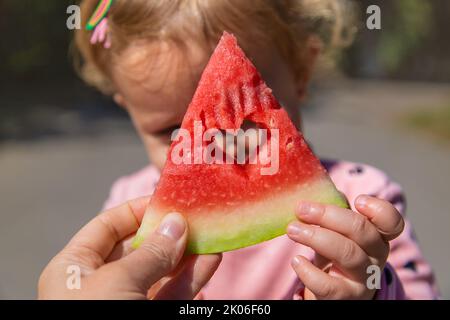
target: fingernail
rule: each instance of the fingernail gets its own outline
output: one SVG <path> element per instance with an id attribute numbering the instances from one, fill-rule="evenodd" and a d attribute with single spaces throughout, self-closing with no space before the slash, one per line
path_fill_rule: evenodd
<path id="1" fill-rule="evenodd" d="M 295 256 L 292 260 L 292 265 L 295 266 L 295 267 L 300 265 L 301 263 L 301 261 L 299 257 L 297 256 Z"/>
<path id="2" fill-rule="evenodd" d="M 176 213 L 168 213 L 163 219 L 158 228 L 157 232 L 163 235 L 171 238 L 175 240 L 179 240 L 183 235 L 186 228 L 186 224 L 184 218 L 180 214 Z"/>
<path id="3" fill-rule="evenodd" d="M 297 235 L 301 233 L 302 229 L 299 225 L 298 223 L 293 223 L 289 224 L 287 229 L 287 233 L 291 235 Z"/>
<path id="4" fill-rule="evenodd" d="M 312 235 L 312 231 L 308 227 L 304 226 L 297 222 L 290 223 L 287 229 L 287 233 L 290 235 L 297 236 L 302 236 L 309 237 Z"/>
<path id="5" fill-rule="evenodd" d="M 298 208 L 298 212 L 300 216 L 304 216 L 313 215 L 321 213 L 322 209 L 322 206 L 317 204 L 305 202 L 301 202 Z"/>
<path id="6" fill-rule="evenodd" d="M 365 195 L 360 195 L 357 199 L 356 204 L 361 207 L 365 207 L 367 204 L 369 197 Z"/>

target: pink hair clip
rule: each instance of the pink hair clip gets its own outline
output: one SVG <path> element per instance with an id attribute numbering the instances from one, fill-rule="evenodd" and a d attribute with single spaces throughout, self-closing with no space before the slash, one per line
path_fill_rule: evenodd
<path id="1" fill-rule="evenodd" d="M 87 30 L 94 30 L 90 40 L 91 44 L 103 43 L 103 47 L 107 49 L 111 47 L 111 42 L 110 37 L 108 31 L 108 21 L 106 16 L 114 0 L 101 0 L 97 6 L 92 16 L 89 20 L 86 27 Z"/>
<path id="2" fill-rule="evenodd" d="M 108 19 L 104 18 L 95 28 L 92 35 L 90 40 L 91 44 L 103 43 L 104 48 L 109 49 L 111 46 L 111 41 L 110 36 L 108 32 Z"/>

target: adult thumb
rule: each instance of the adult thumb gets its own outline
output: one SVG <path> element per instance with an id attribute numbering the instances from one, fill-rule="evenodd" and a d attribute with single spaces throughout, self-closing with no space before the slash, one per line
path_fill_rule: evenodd
<path id="1" fill-rule="evenodd" d="M 165 216 L 157 229 L 144 240 L 140 247 L 127 256 L 117 262 L 127 273 L 134 285 L 145 290 L 146 290 L 163 277 L 173 271 L 180 261 L 186 246 L 188 230 L 186 221 L 182 215 L 178 213 L 170 213 Z"/>

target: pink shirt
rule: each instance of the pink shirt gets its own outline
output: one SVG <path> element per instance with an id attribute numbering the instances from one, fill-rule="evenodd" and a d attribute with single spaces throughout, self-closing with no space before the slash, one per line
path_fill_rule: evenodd
<path id="1" fill-rule="evenodd" d="M 218 269 L 201 294 L 202 299 L 301 299 L 304 287 L 289 264 L 294 255 L 300 254 L 312 260 L 315 252 L 308 248 L 292 241 L 286 236 L 283 236 L 246 248 L 224 253 L 222 262 Z M 399 237 L 391 242 L 391 247 L 388 262 L 383 272 L 381 289 L 376 294 L 376 299 L 435 299 L 439 296 L 433 273 L 429 265 L 425 260 L 416 241 L 413 230 L 409 221 L 405 219 L 406 225 L 405 229 Z M 323 161 L 324 166 L 328 169 L 330 176 L 339 190 L 344 193 L 352 205 L 356 197 L 361 194 L 366 194 L 390 201 L 405 216 L 405 199 L 399 185 L 394 182 L 383 172 L 371 166 L 347 162 Z M 126 201 L 152 193 L 158 181 L 160 174 L 154 166 L 148 166 L 140 171 L 117 180 L 112 187 L 110 196 L 104 206 L 105 209 L 116 206 Z"/>

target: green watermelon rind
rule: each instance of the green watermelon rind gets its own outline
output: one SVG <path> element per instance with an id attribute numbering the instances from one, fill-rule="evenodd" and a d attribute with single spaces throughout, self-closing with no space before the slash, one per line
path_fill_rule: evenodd
<path id="1" fill-rule="evenodd" d="M 296 220 L 295 214 L 293 212 L 291 219 L 287 219 L 277 224 L 269 224 L 264 227 L 255 228 L 255 229 L 244 232 L 239 236 L 233 239 L 217 239 L 215 243 L 198 243 L 192 242 L 187 245 L 187 253 L 196 254 L 202 254 L 223 252 L 230 251 L 254 245 L 262 242 L 267 241 L 286 234 L 286 230 L 289 223 Z M 345 208 L 347 204 L 337 199 L 335 205 L 337 205 Z M 233 243 L 230 247 L 229 243 Z"/>
<path id="2" fill-rule="evenodd" d="M 285 212 L 268 213 L 272 218 L 268 223 L 250 228 L 246 228 L 240 232 L 232 235 L 232 237 L 227 237 L 226 234 L 214 235 L 205 241 L 197 241 L 194 239 L 189 239 L 186 249 L 186 254 L 209 254 L 230 251 L 246 247 L 270 240 L 277 237 L 285 234 L 288 224 L 296 219 L 295 212 L 295 207 L 298 203 L 294 203 L 289 206 L 289 210 Z M 308 201 L 316 201 L 325 204 L 333 205 L 344 208 L 348 208 L 348 204 L 345 198 L 337 190 L 329 189 L 329 185 L 325 192 L 326 196 L 315 199 L 309 198 Z M 133 240 L 132 247 L 137 249 L 142 243 L 148 234 L 137 234 Z"/>

